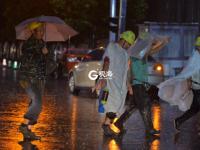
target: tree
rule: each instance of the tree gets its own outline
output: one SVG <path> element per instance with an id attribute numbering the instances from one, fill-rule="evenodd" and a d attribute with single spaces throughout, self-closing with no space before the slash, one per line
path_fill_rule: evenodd
<path id="1" fill-rule="evenodd" d="M 87 38 L 88 33 L 92 32 L 96 32 L 98 36 L 102 36 L 102 34 L 105 34 L 106 22 L 108 22 L 108 18 L 109 6 L 108 0 L 100 0 L 102 1 L 96 0 L 75 0 L 77 1 L 71 0 L 51 0 L 50 2 L 54 7 L 54 12 L 61 17 L 70 25 L 76 29 L 81 34 L 79 35 L 83 35 L 82 37 L 80 36 L 80 40 L 82 41 L 82 39 Z"/>
<path id="2" fill-rule="evenodd" d="M 1 36 L 3 35 L 4 39 L 15 39 L 15 33 L 14 28 L 17 24 L 26 19 L 42 15 L 52 15 L 57 16 L 64 20 L 68 24 L 78 31 L 80 33 L 75 40 L 83 41 L 83 39 L 88 39 L 88 34 L 95 33 L 98 38 L 108 38 L 109 16 L 109 8 L 110 0 L 27 0 L 29 1 L 21 0 L 0 0 L 3 2 L 2 9 L 2 14 L 4 23 L 2 29 Z M 144 20 L 146 13 L 147 5 L 146 0 L 128 0 L 127 19 L 127 27 L 132 26 L 132 23 L 136 23 Z"/>
<path id="3" fill-rule="evenodd" d="M 3 8 L 4 8 L 3 12 L 4 22 L 5 20 L 4 27 L 4 32 L 6 33 L 3 33 L 5 39 L 6 39 L 10 40 L 15 39 L 15 32 L 14 28 L 17 24 L 26 19 L 42 15 L 49 15 L 53 14 L 53 11 L 48 3 L 48 0 L 30 0 L 26 1 L 22 0 L 4 0 L 4 4 Z"/>

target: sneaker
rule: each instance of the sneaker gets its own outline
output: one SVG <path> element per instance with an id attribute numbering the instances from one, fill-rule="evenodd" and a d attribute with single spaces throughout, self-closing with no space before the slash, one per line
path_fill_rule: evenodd
<path id="1" fill-rule="evenodd" d="M 120 132 L 116 132 L 112 130 L 110 125 L 105 127 L 106 135 L 107 136 L 114 138 L 118 138 L 123 136 L 126 132 L 126 130 L 124 128 L 120 129 Z M 105 132 L 104 131 L 104 133 L 105 133 Z"/>
<path id="2" fill-rule="evenodd" d="M 174 135 L 174 139 L 173 137 L 174 144 L 177 144 L 180 138 L 180 132 L 176 132 Z"/>
<path id="3" fill-rule="evenodd" d="M 41 140 L 41 137 L 36 135 L 34 134 L 36 133 L 30 132 L 29 136 L 31 137 L 28 139 L 33 140 Z"/>
<path id="4" fill-rule="evenodd" d="M 150 130 L 146 130 L 146 137 L 148 138 L 152 136 L 160 134 L 160 130 L 152 129 Z"/>
<path id="5" fill-rule="evenodd" d="M 119 132 L 119 136 L 122 136 L 126 134 L 127 130 L 124 128 L 122 128 L 120 134 Z"/>
<path id="6" fill-rule="evenodd" d="M 23 135 L 25 140 L 41 140 L 41 137 L 35 135 L 35 133 L 33 133 L 29 128 L 28 130 L 28 125 L 22 123 L 19 128 L 19 130 Z"/>
<path id="7" fill-rule="evenodd" d="M 37 146 L 31 143 L 32 142 L 27 140 L 25 141 L 21 141 L 17 143 L 20 145 L 21 145 L 23 150 L 38 150 Z"/>
<path id="8" fill-rule="evenodd" d="M 107 124 L 102 124 L 102 128 L 105 136 L 109 136 L 110 132 L 109 131 L 109 125 Z"/>
<path id="9" fill-rule="evenodd" d="M 179 133 L 180 131 L 180 125 L 181 125 L 176 118 L 174 121 L 174 127 Z"/>
<path id="10" fill-rule="evenodd" d="M 160 130 L 153 129 L 148 132 L 152 135 L 160 134 Z"/>
<path id="11" fill-rule="evenodd" d="M 150 143 L 151 143 L 155 140 L 160 140 L 160 136 L 156 135 L 153 135 L 147 134 L 146 137 L 145 137 L 147 142 Z"/>

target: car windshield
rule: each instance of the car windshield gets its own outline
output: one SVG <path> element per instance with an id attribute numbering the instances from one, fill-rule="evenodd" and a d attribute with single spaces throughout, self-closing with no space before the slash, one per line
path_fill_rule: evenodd
<path id="1" fill-rule="evenodd" d="M 89 52 L 87 56 L 89 57 L 85 57 L 82 61 L 86 62 L 87 61 L 98 61 L 102 60 L 103 54 L 104 54 L 104 50 L 93 50 L 89 51 Z"/>
<path id="2" fill-rule="evenodd" d="M 147 59 L 148 62 L 156 62 L 156 59 L 152 56 L 148 56 Z"/>
<path id="3" fill-rule="evenodd" d="M 104 52 L 103 50 L 94 50 L 89 53 L 89 54 L 92 58 L 92 60 L 101 60 L 103 56 Z"/>

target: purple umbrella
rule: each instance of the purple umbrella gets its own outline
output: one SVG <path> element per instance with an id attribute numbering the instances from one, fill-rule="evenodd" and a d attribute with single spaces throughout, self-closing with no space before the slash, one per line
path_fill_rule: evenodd
<path id="1" fill-rule="evenodd" d="M 15 27 L 16 33 L 16 39 L 21 40 L 26 40 L 31 36 L 31 32 L 30 29 L 27 28 L 28 25 L 33 22 L 41 22 L 45 24 L 45 33 L 43 39 L 43 40 L 47 42 L 54 41 L 65 41 L 78 34 L 78 32 L 76 31 L 71 27 L 64 22 L 64 21 L 57 17 L 51 16 L 39 16 L 41 17 L 31 18 L 26 20 L 22 22 Z"/>

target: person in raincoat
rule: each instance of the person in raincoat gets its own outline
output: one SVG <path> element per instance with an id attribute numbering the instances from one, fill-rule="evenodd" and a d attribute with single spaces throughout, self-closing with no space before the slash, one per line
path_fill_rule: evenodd
<path id="1" fill-rule="evenodd" d="M 127 51 L 130 46 L 134 43 L 135 38 L 135 34 L 131 31 L 125 31 L 120 35 L 120 39 L 117 43 L 112 42 L 108 45 L 104 54 L 103 59 L 103 71 L 108 71 L 112 72 L 112 78 L 110 79 L 100 79 L 97 83 L 96 88 L 99 89 L 103 88 L 107 88 L 109 92 L 107 101 L 105 105 L 104 104 L 105 110 L 105 119 L 102 125 L 103 130 L 104 128 L 104 132 L 105 134 L 105 129 L 113 122 L 114 118 L 118 117 L 119 116 L 124 112 L 125 108 L 125 101 L 128 89 L 130 93 L 132 93 L 130 84 L 127 83 L 127 74 L 129 66 L 128 64 L 129 60 L 129 57 Z"/>
<path id="2" fill-rule="evenodd" d="M 187 78 L 187 88 L 188 90 L 192 90 L 193 96 L 193 97 L 191 105 L 187 111 L 185 111 L 185 113 L 179 117 L 177 117 L 174 121 L 174 126 L 176 130 L 180 131 L 180 126 L 186 121 L 198 113 L 200 109 L 200 68 L 195 66 L 195 62 L 194 64 L 192 64 L 194 68 L 199 68 L 192 71 L 191 70 L 192 75 Z M 200 55 L 200 36 L 198 36 L 196 40 L 195 47 L 196 45 L 196 54 L 194 52 L 194 56 L 195 55 Z M 195 57 L 198 58 L 199 60 L 199 57 Z M 197 65 L 199 65 L 198 63 Z"/>
<path id="3" fill-rule="evenodd" d="M 155 134 L 159 134 L 160 132 L 160 131 L 155 129 L 153 125 L 152 118 L 151 110 L 152 106 L 152 102 L 149 95 L 147 90 L 148 82 L 148 72 L 147 63 L 146 61 L 148 56 L 145 55 L 143 59 L 140 59 L 133 56 L 131 56 L 130 61 L 131 67 L 130 72 L 132 88 L 133 92 L 133 96 L 131 97 L 130 98 L 132 102 L 132 106 L 133 104 L 139 111 L 141 115 L 144 122 L 146 132 L 146 136 L 148 137 Z M 156 42 L 152 44 L 152 49 L 161 43 L 158 42 Z"/>
<path id="4" fill-rule="evenodd" d="M 108 131 L 110 135 L 119 136 L 123 134 L 124 132 L 124 124 L 135 111 L 137 109 L 138 109 L 143 119 L 145 125 L 146 133 L 146 137 L 149 138 L 159 138 L 158 136 L 154 136 L 154 134 L 158 134 L 161 132 L 156 130 L 155 130 L 153 126 L 152 119 L 151 111 L 152 101 L 154 98 L 158 98 L 157 94 L 158 88 L 149 84 L 148 81 L 148 74 L 147 65 L 146 61 L 151 54 L 155 53 L 161 49 L 169 40 L 169 37 L 159 36 L 155 35 L 151 35 L 147 32 L 141 32 L 138 37 L 134 45 L 129 49 L 130 61 L 129 79 L 131 84 L 132 84 L 133 95 L 128 95 L 129 104 L 125 111 L 116 122 L 113 123 Z"/>
<path id="5" fill-rule="evenodd" d="M 32 126 L 36 124 L 42 109 L 42 94 L 44 89 L 45 81 L 45 72 L 46 67 L 45 58 L 48 53 L 48 49 L 45 46 L 45 44 L 42 38 L 44 34 L 44 26 L 42 23 L 38 22 L 34 22 L 28 25 L 28 27 L 32 32 L 32 36 L 26 41 L 24 43 L 22 47 L 21 67 L 20 68 L 20 80 L 19 82 L 22 88 L 24 88 L 27 94 L 30 99 L 30 103 L 27 111 L 24 116 L 24 121 L 25 122 L 20 125 L 19 130 L 23 135 L 25 140 L 26 139 L 35 140 L 39 140 L 40 138 L 39 136 L 35 135 L 36 134 L 31 131 Z"/>

